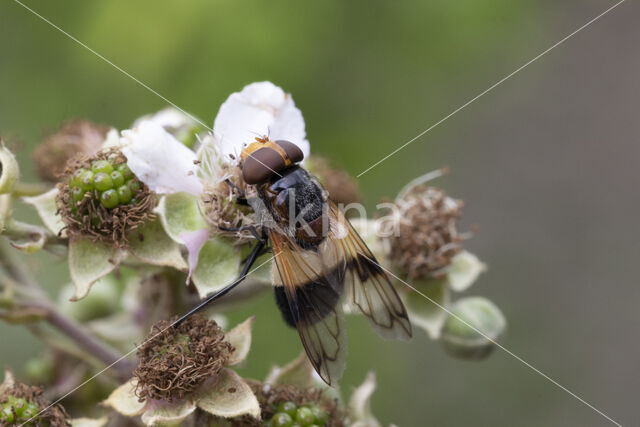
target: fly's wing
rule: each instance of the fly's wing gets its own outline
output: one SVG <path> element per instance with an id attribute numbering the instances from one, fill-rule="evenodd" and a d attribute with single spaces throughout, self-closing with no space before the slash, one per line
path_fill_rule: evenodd
<path id="1" fill-rule="evenodd" d="M 272 243 L 276 269 L 278 274 L 274 274 L 274 285 L 284 287 L 292 318 L 308 357 L 313 366 L 322 379 L 329 385 L 334 385 L 344 372 L 347 350 L 346 334 L 342 306 L 342 294 L 346 264 L 330 241 L 326 241 L 315 250 L 303 250 L 287 237 L 270 229 L 270 238 Z"/>
<path id="2" fill-rule="evenodd" d="M 340 250 L 344 253 L 343 258 L 347 260 L 344 281 L 344 291 L 346 302 L 351 308 L 355 308 L 367 317 L 373 329 L 384 339 L 397 339 L 408 340 L 412 334 L 412 328 L 405 307 L 385 272 L 367 246 L 349 222 L 331 201 L 329 210 L 330 221 L 340 227 L 339 231 L 332 227 L 333 241 L 340 245 Z"/>

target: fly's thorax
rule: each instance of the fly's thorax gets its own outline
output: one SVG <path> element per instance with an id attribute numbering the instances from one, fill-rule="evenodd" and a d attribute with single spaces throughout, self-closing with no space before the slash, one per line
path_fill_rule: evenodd
<path id="1" fill-rule="evenodd" d="M 313 247 L 322 241 L 329 231 L 328 206 L 328 200 L 327 193 L 317 181 L 304 169 L 298 166 L 293 166 L 281 172 L 280 176 L 275 176 L 267 183 L 258 186 L 258 193 L 274 220 L 285 230 L 287 235 L 293 239 L 302 247 Z"/>

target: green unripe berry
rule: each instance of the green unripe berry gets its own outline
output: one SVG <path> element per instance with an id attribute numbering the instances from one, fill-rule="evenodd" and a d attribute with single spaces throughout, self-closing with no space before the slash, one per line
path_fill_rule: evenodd
<path id="1" fill-rule="evenodd" d="M 69 186 L 72 187 L 80 186 L 82 183 L 82 178 L 87 169 L 82 168 L 78 168 L 80 169 L 75 170 L 69 180 Z"/>
<path id="2" fill-rule="evenodd" d="M 85 194 L 85 191 L 81 188 L 76 186 L 72 188 L 72 192 L 73 200 L 76 202 L 78 202 L 82 200 Z"/>
<path id="3" fill-rule="evenodd" d="M 328 421 L 328 414 L 323 410 L 317 406 L 313 405 L 309 407 L 314 416 L 315 420 L 315 424 L 322 425 L 326 424 Z"/>
<path id="4" fill-rule="evenodd" d="M 303 426 L 309 426 L 314 424 L 315 418 L 313 413 L 310 408 L 302 407 L 297 409 L 295 417 L 295 420 Z"/>
<path id="5" fill-rule="evenodd" d="M 274 415 L 271 420 L 269 425 L 273 427 L 291 427 L 293 424 L 293 419 L 288 413 L 280 412 L 275 414 Z"/>
<path id="6" fill-rule="evenodd" d="M 116 166 L 116 170 L 120 172 L 125 179 L 125 180 L 129 180 L 135 176 L 126 163 L 122 163 Z"/>
<path id="7" fill-rule="evenodd" d="M 288 413 L 291 417 L 295 417 L 297 406 L 294 402 L 288 401 L 286 401 L 279 404 L 277 410 L 279 412 Z"/>
<path id="8" fill-rule="evenodd" d="M 27 404 L 23 409 L 22 413 L 22 417 L 24 420 L 28 420 L 32 418 L 34 418 L 33 422 L 35 419 L 39 412 L 39 408 L 35 405 L 31 403 L 27 403 Z"/>
<path id="9" fill-rule="evenodd" d="M 124 204 L 128 203 L 132 200 L 133 196 L 133 195 L 130 189 L 127 185 L 121 185 L 117 190 L 120 204 Z"/>
<path id="10" fill-rule="evenodd" d="M 100 201 L 103 206 L 108 209 L 115 208 L 119 203 L 119 197 L 117 191 L 113 189 L 108 189 L 102 193 L 100 197 Z"/>
<path id="11" fill-rule="evenodd" d="M 127 183 L 133 195 L 134 194 L 135 195 L 141 188 L 140 182 L 139 181 L 135 179 L 132 179 Z"/>
<path id="12" fill-rule="evenodd" d="M 112 172 L 113 171 L 113 167 L 111 163 L 107 160 L 97 160 L 93 162 L 92 161 L 91 169 L 94 174 L 96 174 L 102 172 L 108 174 Z"/>
<path id="13" fill-rule="evenodd" d="M 82 175 L 80 183 L 79 187 L 80 186 L 85 192 L 92 191 L 94 188 L 94 184 L 93 180 L 94 176 L 93 172 L 89 171 L 85 171 Z"/>
<path id="14" fill-rule="evenodd" d="M 15 418 L 13 413 L 12 406 L 8 404 L 8 402 L 3 405 L 2 404 L 2 409 L 0 411 L 0 419 L 1 419 L 7 423 L 10 424 L 15 422 Z"/>
<path id="15" fill-rule="evenodd" d="M 94 183 L 94 187 L 99 191 L 105 191 L 113 188 L 114 186 L 113 182 L 109 174 L 102 172 L 100 172 L 95 174 L 93 179 Z"/>
<path id="16" fill-rule="evenodd" d="M 118 171 L 112 171 L 110 175 L 111 179 L 113 183 L 113 187 L 115 188 L 119 187 L 123 185 L 125 181 L 124 176 Z"/>

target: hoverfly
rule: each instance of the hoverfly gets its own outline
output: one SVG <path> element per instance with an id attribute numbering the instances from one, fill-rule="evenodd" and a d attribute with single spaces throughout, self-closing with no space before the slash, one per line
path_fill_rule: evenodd
<path id="1" fill-rule="evenodd" d="M 385 273 L 362 239 L 328 196 L 322 185 L 299 164 L 303 159 L 303 154 L 296 144 L 286 141 L 272 141 L 266 137 L 257 139 L 242 151 L 240 165 L 245 183 L 255 186 L 258 196 L 248 201 L 238 187 L 227 181 L 239 193 L 237 201 L 252 206 L 262 229 L 262 235 L 254 228 L 252 232 L 258 241 L 248 258 L 239 277 L 236 281 L 204 300 L 181 318 L 178 323 L 230 291 L 244 279 L 252 265 L 270 240 L 274 258 L 272 277 L 276 301 L 286 323 L 297 329 L 308 358 L 320 377 L 329 385 L 334 385 L 343 373 L 347 351 L 343 308 L 344 304 L 364 314 L 375 331 L 385 339 L 410 339 L 412 332 L 406 309 Z"/>

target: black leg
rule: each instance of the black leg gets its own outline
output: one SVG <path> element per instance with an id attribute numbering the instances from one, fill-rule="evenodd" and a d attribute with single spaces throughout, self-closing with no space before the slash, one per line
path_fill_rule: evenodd
<path id="1" fill-rule="evenodd" d="M 259 241 L 265 240 L 265 238 L 259 234 L 255 226 L 249 226 L 233 227 L 235 228 L 219 226 L 218 227 L 219 230 L 229 232 L 233 232 L 250 231 L 253 236 Z"/>
<path id="2" fill-rule="evenodd" d="M 181 317 L 174 323 L 175 327 L 179 326 L 186 319 L 204 308 L 211 303 L 228 293 L 245 279 L 251 267 L 255 262 L 257 258 L 266 244 L 266 239 L 260 239 L 254 247 L 245 264 L 238 278 L 234 282 L 213 294 L 207 297 Z"/>
<path id="3" fill-rule="evenodd" d="M 246 196 L 242 190 L 227 178 L 225 181 L 231 188 L 237 192 L 236 201 L 234 201 L 238 204 L 248 206 L 248 202 L 247 201 Z"/>

